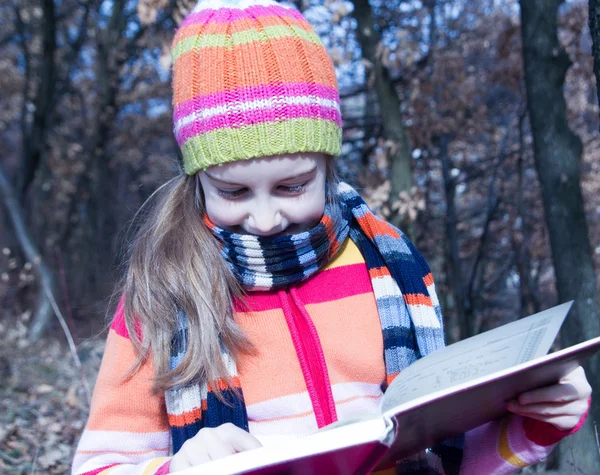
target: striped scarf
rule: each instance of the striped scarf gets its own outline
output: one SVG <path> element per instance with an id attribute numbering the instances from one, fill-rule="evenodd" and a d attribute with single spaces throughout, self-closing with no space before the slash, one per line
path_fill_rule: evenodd
<path id="1" fill-rule="evenodd" d="M 376 216 L 353 188 L 345 183 L 340 183 L 336 191 L 336 206 L 326 205 L 324 216 L 316 226 L 306 232 L 269 238 L 236 234 L 224 230 L 205 220 L 219 242 L 222 254 L 236 276 L 247 290 L 270 290 L 288 286 L 308 279 L 325 266 L 348 237 L 354 241 L 364 257 L 372 284 L 383 333 L 384 357 L 388 385 L 405 368 L 418 359 L 444 346 L 442 317 L 430 270 L 425 260 L 400 230 Z M 248 431 L 248 420 L 235 362 L 224 348 L 222 355 L 234 387 L 228 387 L 223 379 L 215 383 L 193 384 L 169 389 L 165 395 L 175 453 L 187 439 L 193 437 L 202 427 L 215 427 L 228 421 Z M 445 474 L 458 473 L 462 457 L 463 436 L 431 448 L 441 459 Z M 171 344 L 171 370 L 177 366 L 187 351 L 187 318 L 183 312 L 178 313 L 178 327 Z M 398 469 L 403 473 L 434 473 L 427 465 L 425 454 L 421 453 L 401 462 Z M 224 403 L 211 392 L 211 384 L 218 384 L 223 390 Z M 181 414 L 190 415 L 181 421 Z"/>

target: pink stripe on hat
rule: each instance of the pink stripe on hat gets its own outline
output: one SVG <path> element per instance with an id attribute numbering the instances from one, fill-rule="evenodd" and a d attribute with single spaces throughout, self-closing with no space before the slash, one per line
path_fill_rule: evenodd
<path id="1" fill-rule="evenodd" d="M 305 21 L 304 17 L 297 11 L 292 9 L 279 6 L 273 6 L 267 7 L 260 5 L 255 5 L 244 10 L 236 8 L 228 9 L 208 9 L 195 13 L 190 14 L 180 26 L 183 27 L 197 23 L 204 23 L 208 20 L 215 23 L 227 23 L 243 19 L 251 19 L 256 20 L 262 17 L 269 16 L 276 14 L 281 17 L 287 16 L 298 20 Z M 220 15 L 217 17 L 212 17 L 215 13 L 227 11 L 228 16 Z"/>
<path id="2" fill-rule="evenodd" d="M 174 120 L 176 123 L 182 118 L 198 110 L 221 106 L 232 103 L 232 98 L 236 98 L 236 102 L 242 102 L 265 99 L 272 99 L 277 97 L 273 91 L 282 91 L 281 100 L 285 102 L 285 97 L 310 96 L 321 99 L 326 99 L 334 101 L 339 104 L 339 96 L 336 88 L 324 86 L 319 84 L 301 83 L 274 83 L 266 85 L 237 88 L 233 90 L 205 95 L 201 95 L 187 102 L 175 106 L 174 111 Z"/>
<path id="3" fill-rule="evenodd" d="M 255 153 L 279 154 L 312 151 L 335 156 L 340 155 L 342 134 L 339 96 L 334 66 L 317 34 L 299 11 L 270 0 L 200 0 L 176 34 L 173 43 L 173 103 L 175 133 L 182 150 L 184 169 L 190 175 L 214 165 L 255 158 Z M 225 131 L 232 141 L 244 141 L 254 152 L 225 148 L 215 153 L 212 149 L 213 134 L 205 140 L 195 140 L 214 130 Z M 254 35 L 258 32 L 260 40 L 218 46 L 221 38 L 229 34 Z M 214 46 L 195 48 L 205 35 L 213 35 Z M 289 139 L 273 143 L 270 137 L 272 127 Z M 311 41 L 306 41 L 304 32 L 311 34 Z M 261 127 L 250 127 L 258 124 L 265 124 Z"/>
<path id="4" fill-rule="evenodd" d="M 177 139 L 180 146 L 189 138 L 200 134 L 204 134 L 222 128 L 240 128 L 244 126 L 255 125 L 268 122 L 284 122 L 290 119 L 303 118 L 320 119 L 332 121 L 341 127 L 342 123 L 341 116 L 338 110 L 324 106 L 314 105 L 285 105 L 280 108 L 271 108 L 240 112 L 233 116 L 230 114 L 222 114 L 205 119 L 198 119 L 180 129 Z"/>

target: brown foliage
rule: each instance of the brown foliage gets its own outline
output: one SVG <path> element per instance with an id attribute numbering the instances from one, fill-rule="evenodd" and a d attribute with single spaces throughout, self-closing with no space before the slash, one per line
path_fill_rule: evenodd
<path id="1" fill-rule="evenodd" d="M 466 312 L 474 331 L 494 326 L 537 307 L 548 307 L 557 300 L 554 277 L 537 176 L 534 168 L 530 127 L 526 117 L 519 13 L 513 1 L 482 1 L 428 2 L 415 8 L 410 2 L 383 2 L 373 11 L 383 39 L 375 53 L 387 68 L 398 93 L 412 155 L 414 192 L 390 198 L 389 159 L 396 145 L 384 139 L 380 108 L 368 90 L 373 63 L 362 61 L 347 3 L 335 1 L 299 1 L 334 55 L 342 90 L 346 140 L 339 166 L 342 177 L 359 186 L 370 204 L 383 215 L 400 209 L 416 227 L 416 245 L 424 253 L 433 269 L 452 340 L 459 335 L 457 317 Z M 108 43 L 111 14 L 92 2 L 88 20 L 82 25 L 85 1 L 65 0 L 57 10 L 57 89 L 43 148 L 43 159 L 23 203 L 32 230 L 45 257 L 59 277 L 59 301 L 77 339 L 101 328 L 123 248 L 127 248 L 126 231 L 140 204 L 176 169 L 178 152 L 171 133 L 170 86 L 170 43 L 176 26 L 193 5 L 193 1 L 144 0 L 134 7 L 124 5 L 125 28 L 114 30 L 117 39 Z M 0 454 L 8 454 L 2 464 L 28 470 L 37 450 L 32 435 L 42 422 L 52 425 L 60 413 L 68 425 L 51 442 L 56 446 L 73 444 L 85 410 L 79 405 L 59 407 L 60 399 L 79 383 L 63 353 L 50 344 L 27 354 L 22 362 L 10 363 L 11 379 L 0 413 L 14 415 L 0 422 Z M 21 167 L 22 138 L 34 117 L 32 98 L 39 85 L 42 58 L 41 13 L 35 1 L 0 4 L 0 164 L 17 183 Z M 570 2 L 561 12 L 559 37 L 571 60 L 565 90 L 570 126 L 583 141 L 582 185 L 596 268 L 600 267 L 600 157 L 599 114 L 594 84 L 585 2 Z M 6 329 L 24 330 L 38 287 L 0 210 L 0 249 L 10 249 L 10 255 L 0 254 L 0 320 Z M 40 374 L 31 374 L 29 384 L 15 382 L 14 370 L 46 359 L 51 358 L 58 374 L 71 374 L 72 380 L 50 381 Z M 82 27 L 87 30 L 79 53 L 73 57 L 74 40 Z M 448 243 L 454 242 L 460 262 L 451 269 Z M 46 473 L 60 473 L 62 461 L 52 465 L 48 456 Z M 449 198 L 454 202 L 455 219 L 449 227 Z M 450 284 L 458 280 L 465 284 L 457 294 Z M 46 451 L 41 447 L 37 461 L 42 465 Z M 43 383 L 55 388 L 40 395 Z M 0 358 L 0 372 L 9 355 Z M 102 64 L 106 44 L 111 45 Z"/>

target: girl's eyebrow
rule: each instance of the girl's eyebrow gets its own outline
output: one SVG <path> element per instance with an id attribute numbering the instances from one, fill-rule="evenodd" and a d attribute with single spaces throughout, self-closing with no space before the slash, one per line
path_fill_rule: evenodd
<path id="1" fill-rule="evenodd" d="M 317 166 L 316 165 L 311 168 L 311 169 L 297 173 L 295 174 L 280 180 L 278 181 L 286 181 L 295 179 L 309 175 L 315 172 L 317 168 Z"/>
<path id="2" fill-rule="evenodd" d="M 209 177 L 211 180 L 225 184 L 239 186 L 239 184 L 231 182 L 217 178 L 213 176 L 209 173 L 206 171 L 204 171 L 205 175 Z"/>
<path id="3" fill-rule="evenodd" d="M 299 178 L 311 174 L 315 172 L 317 168 L 316 164 L 315 166 L 310 169 L 311 170 L 303 171 L 298 173 L 279 180 L 280 182 L 287 181 Z M 231 182 L 212 176 L 208 171 L 204 171 L 205 175 L 209 177 L 211 180 L 225 184 L 229 185 L 240 186 L 240 184 L 238 183 Z"/>

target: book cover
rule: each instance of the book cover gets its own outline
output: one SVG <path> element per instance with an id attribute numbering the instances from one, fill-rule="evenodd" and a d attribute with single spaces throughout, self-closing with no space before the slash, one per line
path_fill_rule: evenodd
<path id="1" fill-rule="evenodd" d="M 437 443 L 461 434 L 506 414 L 506 403 L 523 392 L 555 383 L 572 371 L 600 349 L 600 336 L 579 344 L 547 355 L 572 304 L 569 302 L 477 335 L 448 346 L 419 360 L 403 370 L 386 390 L 379 415 L 347 421 L 340 421 L 311 435 L 223 458 L 180 472 L 183 475 L 224 474 L 268 475 L 278 473 L 296 474 L 369 473 L 376 467 L 384 467 Z"/>

